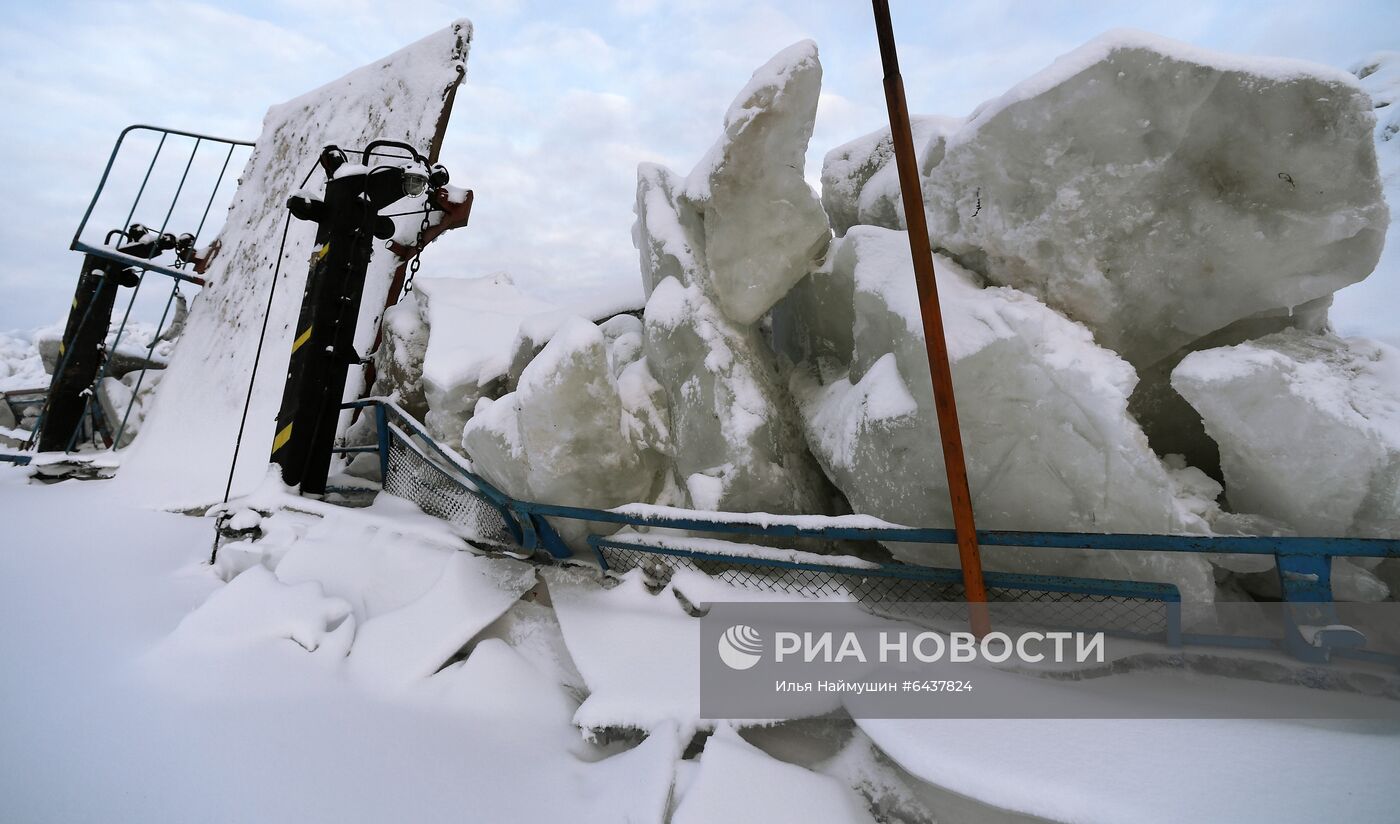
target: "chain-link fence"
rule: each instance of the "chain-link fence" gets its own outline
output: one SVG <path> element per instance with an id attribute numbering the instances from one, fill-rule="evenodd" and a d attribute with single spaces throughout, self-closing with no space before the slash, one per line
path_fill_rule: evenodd
<path id="1" fill-rule="evenodd" d="M 375 407 L 379 422 L 379 446 L 384 490 L 413 502 L 426 512 L 457 525 L 476 542 L 529 553 L 542 550 L 562 559 L 573 553 L 549 523 L 557 519 L 737 537 L 740 541 L 814 539 L 831 542 L 856 541 L 943 543 L 952 541 L 952 531 L 863 524 L 839 518 L 815 519 L 768 515 L 747 521 L 742 514 L 708 513 L 650 507 L 606 511 L 514 500 L 474 474 L 466 461 L 433 440 L 417 422 L 392 403 L 375 400 L 358 404 Z M 735 544 L 735 552 L 710 553 L 681 539 L 593 536 L 588 539 L 602 568 L 621 574 L 637 568 L 657 582 L 669 581 L 680 570 L 693 571 L 736 588 L 802 598 L 855 600 L 876 613 L 928 623 L 962 620 L 967 610 L 960 571 L 894 563 L 881 565 L 807 553 L 798 561 L 785 561 L 759 544 Z M 996 572 L 984 574 L 989 602 L 1002 618 L 1023 609 L 1035 625 L 1097 630 L 1162 642 L 1283 648 L 1303 660 L 1324 660 L 1332 645 L 1316 643 L 1291 624 L 1284 638 L 1231 638 L 1194 629 L 1183 637 L 1180 593 L 1169 584 Z M 1371 539 L 1185 536 L 1080 533 L 984 532 L 978 536 L 988 546 L 1022 546 L 1052 549 L 1249 553 L 1271 555 L 1278 564 L 1307 569 L 1333 557 L 1400 557 L 1400 541 Z M 1285 580 L 1285 601 L 1311 604 L 1331 616 L 1330 584 L 1319 574 L 1312 590 L 1302 591 Z M 1338 654 L 1372 654 L 1367 651 L 1338 649 Z M 1340 623 L 1340 619 L 1309 622 L 1323 626 Z"/>
<path id="2" fill-rule="evenodd" d="M 383 482 L 384 491 L 414 503 L 425 512 L 460 527 L 475 543 L 503 547 L 513 547 L 519 543 L 506 514 L 501 507 L 487 499 L 441 457 L 436 460 L 415 442 L 415 438 L 394 422 L 387 424 L 387 457 Z"/>
<path id="3" fill-rule="evenodd" d="M 669 583 L 678 570 L 699 572 L 725 584 L 747 590 L 816 599 L 854 600 L 874 613 L 929 624 L 966 621 L 967 614 L 960 570 L 892 564 L 861 567 L 802 561 L 783 561 L 739 555 L 722 555 L 594 537 L 589 540 L 602 568 L 619 574 L 638 569 L 655 584 Z M 1179 594 L 1174 586 L 1115 581 L 990 573 L 985 574 L 989 602 L 1000 605 L 998 615 L 1005 619 L 1062 628 L 1096 629 L 1176 644 L 1181 636 Z"/>

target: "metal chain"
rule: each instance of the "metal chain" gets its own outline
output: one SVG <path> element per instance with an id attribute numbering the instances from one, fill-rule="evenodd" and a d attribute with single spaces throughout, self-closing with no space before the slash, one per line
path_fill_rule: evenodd
<path id="1" fill-rule="evenodd" d="M 403 293 L 406 295 L 412 292 L 414 287 L 414 279 L 421 265 L 421 254 L 424 244 L 424 237 L 430 226 L 430 220 L 431 210 L 425 210 L 424 214 L 414 246 L 414 253 L 408 264 L 408 272 L 403 285 Z"/>

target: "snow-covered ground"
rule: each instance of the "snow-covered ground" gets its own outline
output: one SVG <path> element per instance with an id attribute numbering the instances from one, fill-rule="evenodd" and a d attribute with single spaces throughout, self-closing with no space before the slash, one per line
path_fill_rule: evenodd
<path id="1" fill-rule="evenodd" d="M 467 664 L 451 669 L 418 690 L 387 696 L 349 682 L 342 662 L 319 659 L 291 640 L 228 632 L 222 644 L 209 643 L 215 628 L 187 626 L 167 641 L 184 617 L 214 592 L 228 593 L 205 560 L 212 532 L 204 519 L 112 507 L 104 484 L 27 485 L 23 471 L 0 469 L 0 519 L 6 526 L 0 553 L 0 724 L 0 806 L 6 821 L 459 821 L 658 820 L 669 794 L 675 744 L 662 740 L 596 763 L 608 750 L 584 745 L 570 724 L 568 698 L 504 642 L 480 643 Z M 548 778 L 550 792 L 531 787 L 540 775 Z M 186 643 L 196 633 L 204 642 L 195 650 Z"/>
<path id="2" fill-rule="evenodd" d="M 540 576 L 526 563 L 471 555 L 444 524 L 384 495 L 365 509 L 345 509 L 286 497 L 270 485 L 252 500 L 271 517 L 245 510 L 233 526 L 261 528 L 260 541 L 226 543 L 217 567 L 207 565 L 211 519 L 135 509 L 115 502 L 107 481 L 32 484 L 23 469 L 0 468 L 0 724 L 0 796 L 5 821 L 678 821 L 1005 821 L 1005 810 L 1062 821 L 1388 821 L 1400 800 L 1392 769 L 1400 759 L 1400 729 L 1361 723 L 1242 721 L 808 721 L 736 732 L 725 722 L 687 753 L 691 730 L 717 725 L 697 716 L 695 626 L 667 589 L 651 595 L 633 579 L 607 591 L 586 574 L 556 570 Z M 633 730 L 612 743 L 588 743 L 580 728 Z M 724 596 L 722 584 L 707 582 L 706 600 Z"/>

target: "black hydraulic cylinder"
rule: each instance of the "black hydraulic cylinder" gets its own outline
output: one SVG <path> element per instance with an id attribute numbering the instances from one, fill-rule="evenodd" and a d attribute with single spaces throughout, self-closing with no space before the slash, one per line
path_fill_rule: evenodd
<path id="1" fill-rule="evenodd" d="M 40 451 L 64 451 L 69 447 L 82 423 L 105 355 L 105 339 L 111 324 L 118 287 L 132 287 L 140 280 L 137 271 L 122 264 L 90 254 L 84 257 L 83 266 L 60 344 L 58 356 L 41 419 L 38 447 Z M 123 235 L 134 240 L 118 247 L 121 253 L 149 259 L 174 246 L 175 239 L 169 235 L 158 235 L 138 226 L 134 226 Z"/>
<path id="2" fill-rule="evenodd" d="M 349 367 L 360 362 L 354 339 L 374 238 L 393 234 L 392 220 L 380 216 L 378 211 L 405 196 L 405 176 L 412 172 L 401 166 L 384 166 L 336 176 L 346 157 L 337 149 L 328 146 L 320 160 L 329 177 L 323 201 L 296 195 L 287 203 L 294 217 L 318 223 L 315 245 L 293 341 L 272 450 L 272 461 L 281 467 L 283 481 L 290 486 L 298 486 L 303 494 L 324 494 Z"/>

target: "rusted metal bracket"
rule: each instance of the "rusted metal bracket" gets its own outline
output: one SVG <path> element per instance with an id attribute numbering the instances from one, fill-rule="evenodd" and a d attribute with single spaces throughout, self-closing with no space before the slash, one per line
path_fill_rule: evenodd
<path id="1" fill-rule="evenodd" d="M 468 224 L 474 200 L 473 190 L 465 190 L 462 200 L 455 202 L 449 199 L 449 191 L 445 187 L 434 190 L 429 196 L 429 203 L 437 209 L 440 217 L 424 231 L 416 245 L 407 245 L 389 241 L 388 248 L 400 261 L 395 270 L 386 299 L 385 311 L 398 303 L 410 263 L 428 244 L 448 231 Z M 371 356 L 364 365 L 363 393 L 369 393 L 378 374 Z M 383 336 L 382 319 L 370 351 L 376 353 L 381 345 Z M 353 417 L 358 417 L 358 409 Z"/>
<path id="2" fill-rule="evenodd" d="M 401 261 L 396 268 L 385 305 L 386 309 L 396 304 L 402 289 L 409 262 L 432 241 L 449 230 L 466 226 L 469 220 L 474 198 L 473 190 L 466 190 L 463 200 L 459 202 L 450 202 L 447 188 L 439 188 L 431 193 L 429 201 L 442 217 L 424 231 L 417 245 L 407 245 L 389 241 L 388 248 Z M 376 338 L 375 349 L 379 345 Z"/>

